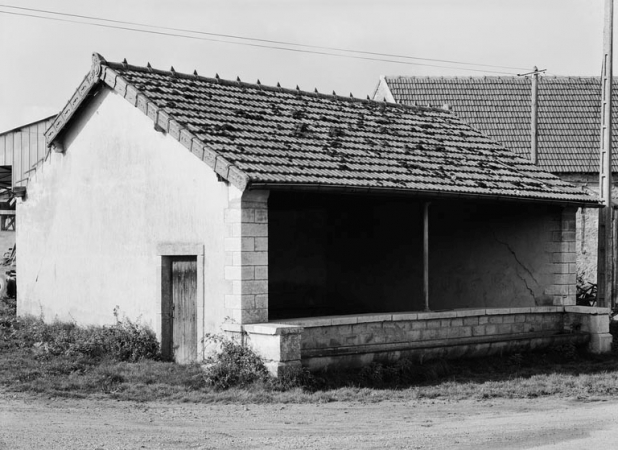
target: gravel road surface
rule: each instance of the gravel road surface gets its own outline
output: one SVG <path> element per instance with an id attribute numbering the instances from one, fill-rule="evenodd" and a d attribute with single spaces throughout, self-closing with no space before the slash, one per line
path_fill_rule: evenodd
<path id="1" fill-rule="evenodd" d="M 106 449 L 435 449 L 579 449 L 610 449 L 618 446 L 618 401 L 587 401 L 552 399 L 472 401 L 449 402 L 428 400 L 408 402 L 244 405 L 181 404 L 177 403 L 135 403 L 110 400 L 78 400 L 50 399 L 0 393 L 0 450 L 32 449 L 63 450 Z"/>

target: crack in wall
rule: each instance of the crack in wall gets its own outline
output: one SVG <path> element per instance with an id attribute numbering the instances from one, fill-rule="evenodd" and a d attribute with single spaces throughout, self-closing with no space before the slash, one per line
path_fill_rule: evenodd
<path id="1" fill-rule="evenodd" d="M 495 230 L 491 229 L 491 231 L 495 241 L 504 246 L 510 253 L 513 257 L 517 263 L 530 277 L 536 284 L 538 287 L 540 284 L 539 282 L 533 274 L 523 263 L 518 257 L 516 253 L 509 244 L 508 242 L 500 240 L 497 236 Z M 536 304 L 536 297 L 533 291 L 528 282 L 524 277 L 520 275 L 519 271 L 516 270 L 516 274 L 519 279 L 523 282 L 530 294 L 532 298 Z"/>

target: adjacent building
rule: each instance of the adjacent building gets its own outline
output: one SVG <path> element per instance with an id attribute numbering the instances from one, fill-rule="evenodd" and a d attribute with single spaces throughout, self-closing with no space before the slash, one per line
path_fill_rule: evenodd
<path id="1" fill-rule="evenodd" d="M 15 204 L 13 200 L 13 188 L 25 186 L 30 170 L 35 164 L 48 155 L 44 132 L 56 116 L 51 116 L 46 118 L 0 133 L 0 256 L 6 252 L 15 245 L 15 229 L 16 225 Z"/>

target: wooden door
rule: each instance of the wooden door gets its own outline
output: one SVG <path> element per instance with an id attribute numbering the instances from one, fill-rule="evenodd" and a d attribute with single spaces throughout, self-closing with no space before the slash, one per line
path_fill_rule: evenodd
<path id="1" fill-rule="evenodd" d="M 180 257 L 171 259 L 172 311 L 171 342 L 173 357 L 177 363 L 188 363 L 196 361 L 197 355 L 197 313 L 196 309 L 197 287 L 197 262 L 195 257 Z"/>

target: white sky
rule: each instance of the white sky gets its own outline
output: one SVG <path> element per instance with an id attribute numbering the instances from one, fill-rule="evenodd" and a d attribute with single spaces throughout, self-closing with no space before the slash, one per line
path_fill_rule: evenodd
<path id="1" fill-rule="evenodd" d="M 0 0 L 0 11 L 13 11 L 7 5 L 34 8 L 163 26 L 323 46 L 477 63 L 531 68 L 535 65 L 557 75 L 599 75 L 601 68 L 603 13 L 603 0 L 209 0 Z M 163 36 L 9 15 L 0 13 L 0 132 L 56 113 L 63 107 L 90 68 L 92 53 L 96 51 L 110 61 L 120 62 L 124 57 L 132 64 L 145 66 L 148 61 L 156 68 L 168 70 L 172 64 L 177 71 L 191 73 L 196 68 L 200 75 L 236 79 L 237 75 L 244 81 L 274 85 L 279 81 L 284 87 L 331 92 L 362 97 L 372 93 L 380 75 L 484 75 L 478 72 L 350 59 Z"/>

